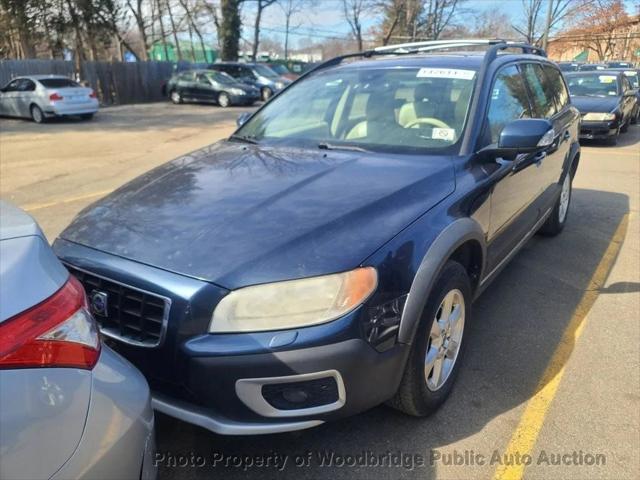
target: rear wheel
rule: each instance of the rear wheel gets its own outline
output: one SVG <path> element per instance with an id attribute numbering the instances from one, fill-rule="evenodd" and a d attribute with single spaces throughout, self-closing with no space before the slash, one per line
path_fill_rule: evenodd
<path id="1" fill-rule="evenodd" d="M 570 205 L 572 189 L 572 177 L 570 173 L 567 173 L 563 181 L 560 195 L 549 217 L 540 229 L 539 233 L 549 236 L 554 236 L 559 234 L 565 226 L 568 215 Z"/>
<path id="2" fill-rule="evenodd" d="M 630 123 L 633 124 L 637 124 L 640 116 L 640 105 L 637 105 L 631 118 Z"/>
<path id="3" fill-rule="evenodd" d="M 177 90 L 172 90 L 170 93 L 170 97 L 171 101 L 175 104 L 180 104 L 184 101 L 183 100 L 179 91 Z"/>
<path id="4" fill-rule="evenodd" d="M 223 92 L 219 94 L 218 101 L 219 106 L 225 108 L 229 106 L 230 104 L 230 99 L 227 93 Z"/>
<path id="5" fill-rule="evenodd" d="M 469 323 L 470 316 L 471 288 L 467 273 L 462 265 L 454 261 L 448 261 L 439 275 L 426 305 L 414 339 L 411 352 L 407 361 L 399 389 L 394 398 L 389 401 L 390 405 L 405 413 L 415 416 L 427 416 L 434 412 L 447 398 L 453 386 L 463 356 L 465 325 Z"/>
<path id="6" fill-rule="evenodd" d="M 32 120 L 36 123 L 43 123 L 47 120 L 46 119 L 41 109 L 36 105 L 32 105 L 30 111 Z"/>
<path id="7" fill-rule="evenodd" d="M 87 114 L 83 114 L 79 117 L 84 120 L 88 120 L 87 121 L 92 119 L 94 115 L 93 113 L 89 113 Z"/>

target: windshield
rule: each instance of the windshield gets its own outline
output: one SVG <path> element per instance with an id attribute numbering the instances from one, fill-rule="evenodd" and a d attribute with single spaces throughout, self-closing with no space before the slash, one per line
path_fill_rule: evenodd
<path id="1" fill-rule="evenodd" d="M 275 72 L 281 75 L 289 73 L 288 69 L 283 65 L 279 64 L 272 64 L 274 65 L 269 65 L 269 68 Z"/>
<path id="2" fill-rule="evenodd" d="M 417 149 L 441 149 L 453 145 L 462 135 L 475 77 L 475 71 L 444 68 L 387 68 L 383 69 L 338 70 L 322 72 L 294 85 L 272 100 L 238 131 L 237 135 L 257 141 L 294 141 L 321 145 L 354 146 L 375 151 L 409 151 Z"/>
<path id="3" fill-rule="evenodd" d="M 221 72 L 217 72 L 211 71 L 213 72 L 207 72 L 205 75 L 210 79 L 221 84 L 229 85 L 233 85 L 238 83 L 234 78 L 225 73 Z"/>
<path id="4" fill-rule="evenodd" d="M 259 65 L 254 65 L 253 70 L 258 74 L 261 76 L 271 78 L 277 78 L 278 74 L 268 67 L 261 65 L 257 64 Z"/>
<path id="5" fill-rule="evenodd" d="M 618 81 L 616 75 L 600 74 L 588 74 L 586 75 L 577 75 L 567 76 L 569 90 L 571 95 L 576 96 L 614 96 L 618 95 Z"/>
<path id="6" fill-rule="evenodd" d="M 70 79 L 66 78 L 50 78 L 48 79 L 40 79 L 38 80 L 44 87 L 49 88 L 65 88 L 80 87 L 80 85 L 74 81 Z"/>

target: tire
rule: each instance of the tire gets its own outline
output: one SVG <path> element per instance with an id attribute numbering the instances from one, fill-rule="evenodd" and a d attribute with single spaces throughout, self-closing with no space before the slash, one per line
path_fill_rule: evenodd
<path id="1" fill-rule="evenodd" d="M 620 131 L 622 133 L 626 133 L 628 130 L 630 122 L 630 119 L 626 119 L 628 120 L 621 126 Z"/>
<path id="2" fill-rule="evenodd" d="M 31 117 L 34 122 L 39 124 L 44 123 L 46 122 L 46 118 L 44 114 L 40 108 L 36 105 L 32 105 L 30 109 Z"/>
<path id="3" fill-rule="evenodd" d="M 223 108 L 227 108 L 231 103 L 230 99 L 227 93 L 223 92 L 219 94 L 218 99 L 218 105 Z"/>
<path id="4" fill-rule="evenodd" d="M 637 106 L 634 113 L 631 118 L 630 123 L 633 124 L 637 124 L 640 116 L 640 106 Z"/>
<path id="5" fill-rule="evenodd" d="M 270 88 L 266 87 L 263 87 L 261 90 L 261 98 L 263 101 L 267 101 L 273 94 L 273 93 Z"/>
<path id="6" fill-rule="evenodd" d="M 181 104 L 183 103 L 183 99 L 179 91 L 174 89 L 169 94 L 170 100 L 175 104 Z"/>
<path id="7" fill-rule="evenodd" d="M 568 217 L 571 199 L 572 189 L 572 182 L 573 178 L 571 174 L 566 174 L 563 182 L 560 195 L 549 217 L 540 229 L 539 233 L 546 236 L 555 236 L 562 232 L 566 223 Z"/>
<path id="8" fill-rule="evenodd" d="M 457 262 L 449 260 L 438 276 L 424 309 L 422 317 L 419 323 L 399 388 L 395 396 L 389 401 L 389 405 L 409 415 L 421 417 L 433 414 L 446 399 L 452 390 L 462 359 L 466 343 L 464 337 L 465 325 L 468 325 L 471 317 L 471 285 L 465 268 Z M 459 315 L 457 325 L 459 329 L 458 347 L 455 354 L 450 353 L 442 355 L 444 346 L 438 348 L 438 344 L 442 344 L 442 335 L 438 336 L 436 332 L 442 332 L 439 328 L 443 319 L 442 309 L 445 298 L 453 295 L 453 307 L 452 316 L 457 302 Z M 438 386 L 435 376 L 437 358 L 442 358 L 443 369 Z M 431 367 L 426 366 L 428 351 L 434 361 Z M 451 327 L 449 335 L 453 338 L 456 330 Z M 447 371 L 446 360 L 452 361 Z"/>
<path id="9" fill-rule="evenodd" d="M 614 136 L 610 137 L 606 140 L 606 144 L 610 146 L 616 146 L 618 141 L 619 135 L 621 134 L 617 133 Z"/>
<path id="10" fill-rule="evenodd" d="M 81 119 L 84 120 L 88 121 L 92 120 L 94 115 L 93 113 L 88 113 L 90 114 L 84 114 L 80 115 Z"/>

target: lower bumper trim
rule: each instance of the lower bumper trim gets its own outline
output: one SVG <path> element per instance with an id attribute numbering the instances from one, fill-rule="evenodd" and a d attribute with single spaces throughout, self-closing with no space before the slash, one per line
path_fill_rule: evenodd
<path id="1" fill-rule="evenodd" d="M 314 420 L 268 423 L 246 423 L 230 420 L 223 417 L 214 415 L 211 411 L 168 398 L 163 395 L 153 392 L 152 406 L 155 410 L 178 419 L 201 427 L 221 435 L 253 435 L 279 433 L 306 429 L 325 423 L 320 420 Z"/>

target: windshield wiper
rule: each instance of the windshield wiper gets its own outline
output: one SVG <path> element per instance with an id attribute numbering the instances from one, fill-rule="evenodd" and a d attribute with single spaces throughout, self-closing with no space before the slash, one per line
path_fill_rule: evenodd
<path id="1" fill-rule="evenodd" d="M 245 143 L 254 144 L 258 144 L 258 141 L 254 139 L 249 136 L 237 135 L 231 135 L 228 139 L 233 140 L 239 141 Z"/>
<path id="2" fill-rule="evenodd" d="M 343 145 L 331 144 L 326 142 L 318 143 L 318 149 L 331 150 L 343 150 L 352 151 L 367 152 L 367 150 L 361 147 L 353 145 Z"/>

